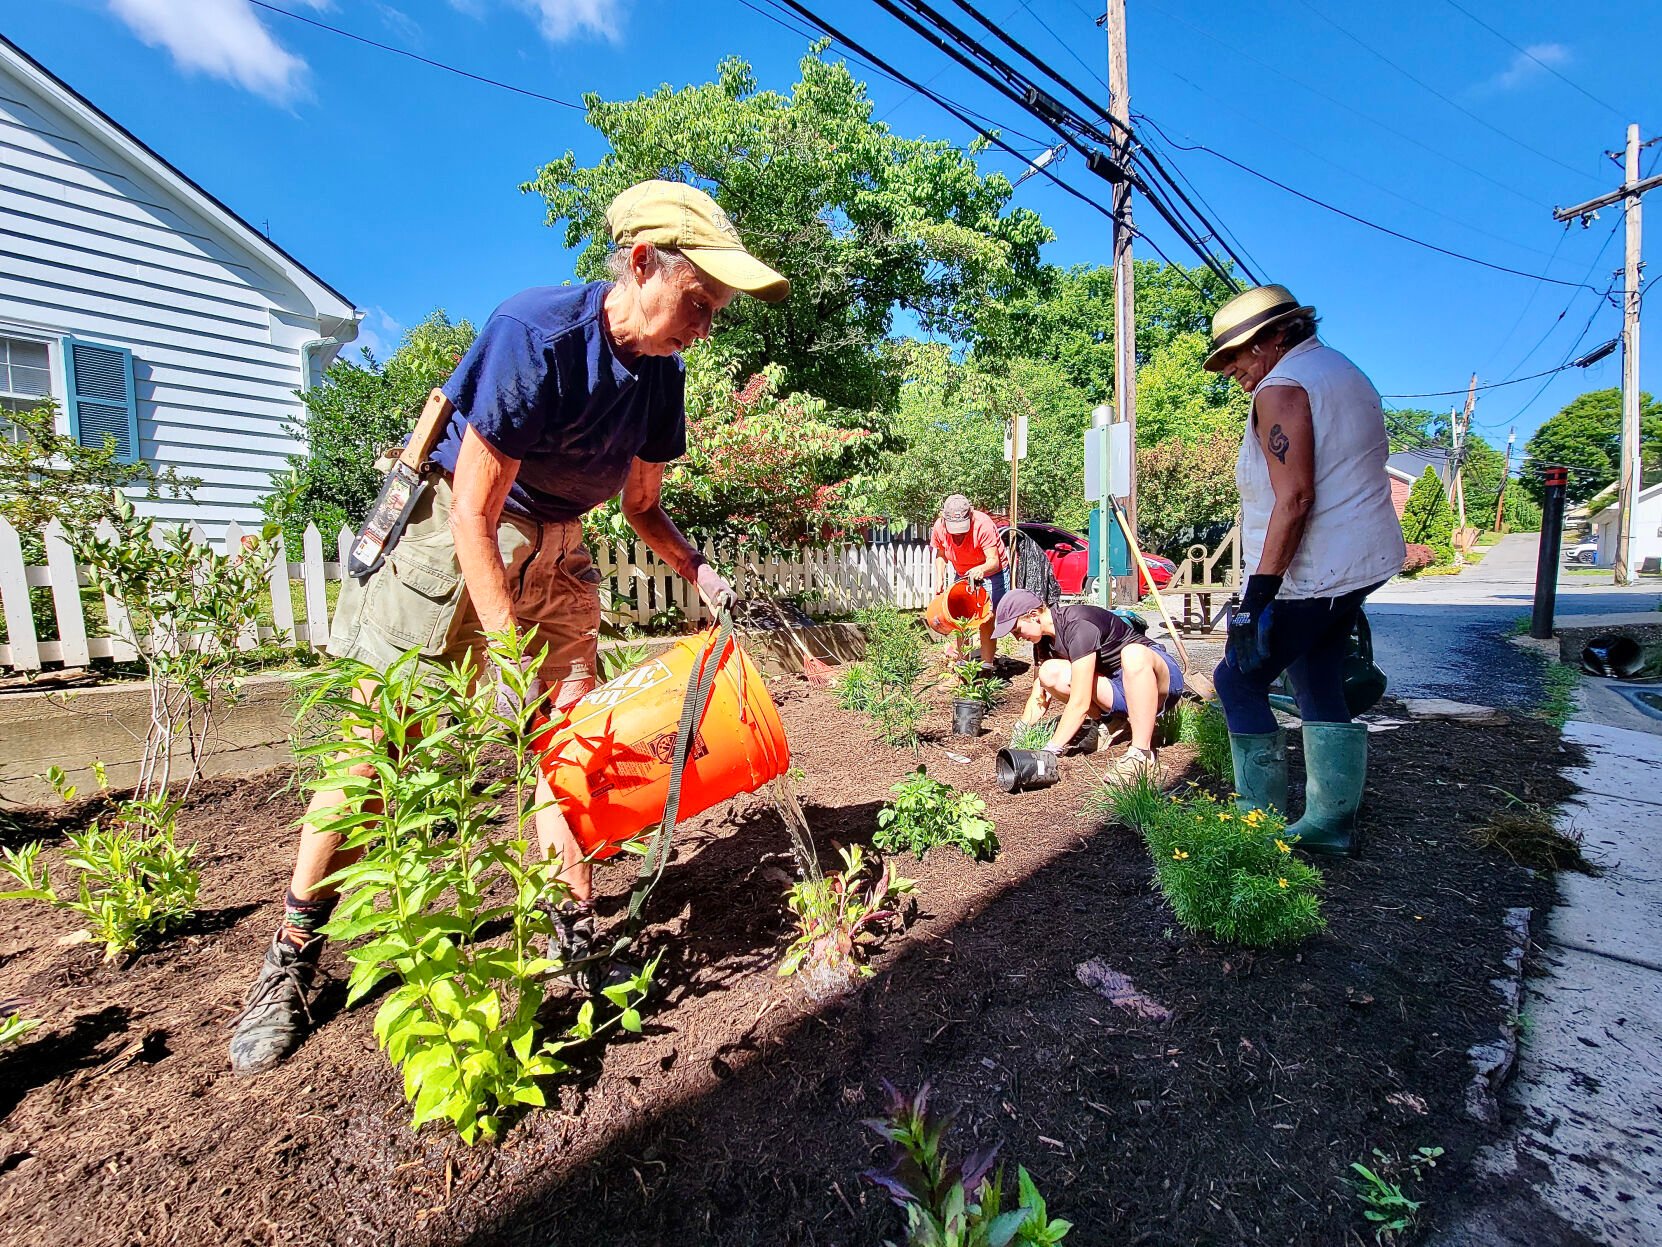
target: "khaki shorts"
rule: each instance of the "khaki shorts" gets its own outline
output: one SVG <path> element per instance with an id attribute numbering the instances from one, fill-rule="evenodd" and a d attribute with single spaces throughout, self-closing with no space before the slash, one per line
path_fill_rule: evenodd
<path id="1" fill-rule="evenodd" d="M 455 663 L 471 652 L 482 663 L 485 639 L 460 569 L 449 521 L 453 493 L 446 475 L 429 471 L 428 485 L 403 535 L 382 566 L 365 582 L 345 577 L 328 646 L 329 653 L 385 669 L 410 648 L 429 660 Z M 547 648 L 538 673 L 555 706 L 564 707 L 584 695 L 596 683 L 600 574 L 582 543 L 581 521 L 542 522 L 504 515 L 498 527 L 498 541 L 519 628 L 534 632 L 527 643 L 533 653 Z"/>

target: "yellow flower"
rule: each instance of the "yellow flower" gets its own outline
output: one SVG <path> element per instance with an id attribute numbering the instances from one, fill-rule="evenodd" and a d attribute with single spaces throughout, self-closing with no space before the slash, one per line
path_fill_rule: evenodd
<path id="1" fill-rule="evenodd" d="M 1263 810 L 1256 808 L 1247 813 L 1246 817 L 1246 821 L 1256 826 L 1265 821 L 1265 816 Z"/>
<path id="2" fill-rule="evenodd" d="M 1285 889 L 1289 887 L 1289 883 L 1287 879 L 1282 877 L 1278 879 L 1278 884 L 1280 888 Z"/>
<path id="3" fill-rule="evenodd" d="M 1185 851 L 1181 849 L 1175 849 L 1173 855 L 1174 860 L 1186 860 L 1190 855 Z"/>
<path id="4" fill-rule="evenodd" d="M 1220 812 L 1218 816 L 1220 822 L 1224 822 L 1231 821 L 1233 817 L 1232 815 L 1226 812 Z"/>
<path id="5" fill-rule="evenodd" d="M 1286 854 L 1291 852 L 1291 848 L 1283 839 L 1276 838 L 1274 842 L 1279 851 Z"/>

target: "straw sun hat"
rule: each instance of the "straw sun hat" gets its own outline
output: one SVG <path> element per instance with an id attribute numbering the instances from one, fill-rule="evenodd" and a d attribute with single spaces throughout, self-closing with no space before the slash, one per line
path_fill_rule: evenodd
<path id="1" fill-rule="evenodd" d="M 1254 287 L 1232 298 L 1215 312 L 1212 323 L 1213 349 L 1202 365 L 1208 371 L 1221 371 L 1224 357 L 1264 329 L 1296 316 L 1314 314 L 1315 309 L 1308 305 L 1301 305 L 1286 287 L 1276 284 Z"/>

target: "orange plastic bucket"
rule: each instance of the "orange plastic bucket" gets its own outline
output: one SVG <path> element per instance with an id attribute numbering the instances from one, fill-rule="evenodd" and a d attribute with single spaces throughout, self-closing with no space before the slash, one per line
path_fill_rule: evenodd
<path id="1" fill-rule="evenodd" d="M 987 590 L 982 587 L 972 587 L 966 582 L 961 581 L 952 585 L 932 601 L 926 611 L 924 620 L 927 627 L 938 634 L 949 637 L 956 628 L 971 622 L 978 627 L 992 616 L 990 600 Z"/>
<path id="2" fill-rule="evenodd" d="M 715 635 L 710 631 L 674 644 L 650 661 L 595 689 L 569 709 L 569 717 L 536 738 L 541 768 L 580 846 L 595 857 L 609 857 L 643 829 L 664 819 L 674 746 L 688 687 L 697 681 L 702 662 L 719 663 L 708 706 L 690 745 L 681 791 L 679 818 L 689 818 L 741 792 L 752 791 L 787 772 L 790 752 L 780 718 L 757 669 L 731 638 L 721 654 L 705 654 Z"/>

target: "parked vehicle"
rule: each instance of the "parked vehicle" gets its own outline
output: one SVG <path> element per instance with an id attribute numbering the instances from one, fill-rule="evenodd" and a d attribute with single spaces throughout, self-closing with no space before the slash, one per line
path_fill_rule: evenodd
<path id="1" fill-rule="evenodd" d="M 1565 552 L 1564 561 L 1569 564 L 1592 565 L 1596 564 L 1598 555 L 1598 543 L 1594 541 L 1588 541 L 1577 544 Z"/>
<path id="2" fill-rule="evenodd" d="M 1044 551 L 1063 594 L 1078 595 L 1094 591 L 1095 574 L 1091 564 L 1088 540 L 1083 536 L 1051 524 L 1036 522 L 1021 522 L 1018 528 Z M 1176 564 L 1158 555 L 1144 552 L 1153 589 L 1163 589 L 1176 573 Z M 1145 595 L 1152 590 L 1148 579 L 1140 575 L 1140 593 Z M 1007 521 L 998 521 L 998 528 L 1001 535 L 1008 529 Z"/>

